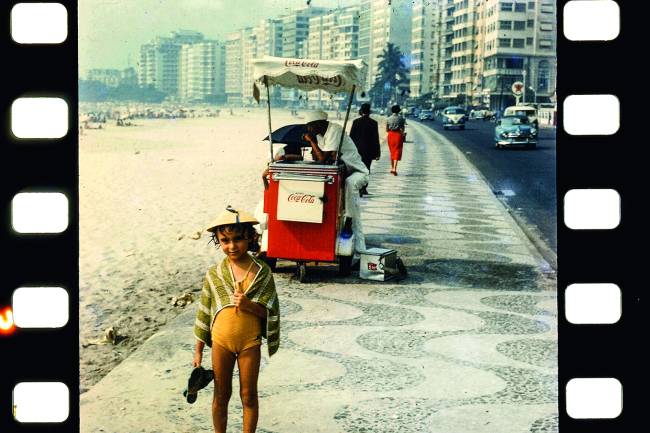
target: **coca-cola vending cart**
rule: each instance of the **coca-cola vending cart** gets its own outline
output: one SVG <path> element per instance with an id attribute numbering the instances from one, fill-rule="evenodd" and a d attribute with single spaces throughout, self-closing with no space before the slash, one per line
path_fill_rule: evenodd
<path id="1" fill-rule="evenodd" d="M 268 186 L 264 194 L 264 219 L 260 225 L 262 232 L 262 257 L 274 268 L 277 258 L 297 262 L 297 273 L 301 282 L 305 281 L 307 262 L 325 262 L 338 263 L 340 274 L 349 275 L 354 249 L 354 237 L 340 232 L 343 228 L 345 173 L 345 167 L 336 161 L 330 164 L 314 161 L 273 162 L 273 141 L 271 124 L 270 97 L 269 89 L 273 84 L 305 91 L 322 90 L 332 93 L 347 92 L 349 96 L 343 127 L 346 127 L 355 89 L 361 89 L 366 72 L 366 65 L 362 60 L 344 61 L 292 59 L 268 57 L 253 60 L 253 73 L 255 78 L 254 95 L 258 100 L 260 94 L 257 83 L 266 87 L 269 128 L 269 167 Z"/>

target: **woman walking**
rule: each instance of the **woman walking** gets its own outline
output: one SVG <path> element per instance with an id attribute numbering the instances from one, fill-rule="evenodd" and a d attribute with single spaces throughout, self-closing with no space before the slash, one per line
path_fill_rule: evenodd
<path id="1" fill-rule="evenodd" d="M 405 131 L 406 120 L 399 114 L 401 110 L 400 105 L 394 105 L 391 109 L 392 115 L 388 117 L 386 126 L 387 136 L 387 141 L 390 152 L 391 166 L 391 174 L 397 177 L 397 167 L 398 163 L 401 159 L 403 146 L 406 134 Z"/>

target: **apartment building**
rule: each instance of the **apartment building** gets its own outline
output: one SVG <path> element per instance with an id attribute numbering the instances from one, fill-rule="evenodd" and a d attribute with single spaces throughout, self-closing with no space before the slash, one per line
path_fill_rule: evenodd
<path id="1" fill-rule="evenodd" d="M 489 97 L 491 107 L 501 109 L 515 102 L 510 89 L 515 80 L 524 83 L 525 93 L 522 98 L 522 102 L 548 102 L 555 89 L 556 69 L 556 49 L 557 31 L 556 24 L 557 10 L 555 0 L 516 1 L 485 0 L 485 10 L 484 63 L 482 89 Z"/>
<path id="2" fill-rule="evenodd" d="M 416 98 L 430 93 L 433 94 L 436 89 L 439 80 L 441 52 L 441 34 L 442 28 L 441 24 L 443 0 L 415 0 L 413 4 L 411 48 L 410 97 Z"/>
<path id="3" fill-rule="evenodd" d="M 349 7 L 349 8 L 337 9 L 323 15 L 310 18 L 309 23 L 309 34 L 307 46 L 307 57 L 311 59 L 336 60 L 358 59 L 359 17 L 359 7 Z M 308 93 L 308 105 L 314 107 L 322 107 L 327 106 L 332 107 L 345 97 L 341 95 L 332 95 L 323 91 L 313 91 Z"/>
<path id="4" fill-rule="evenodd" d="M 452 57 L 454 46 L 454 26 L 455 18 L 454 13 L 455 9 L 454 0 L 444 0 L 441 6 L 441 13 L 439 22 L 440 30 L 440 35 L 439 70 L 438 90 L 437 94 L 439 99 L 444 100 L 450 100 L 452 93 L 452 78 L 453 74 L 452 69 L 453 62 Z"/>
<path id="5" fill-rule="evenodd" d="M 451 90 L 448 97 L 455 98 L 462 104 L 469 103 L 480 91 L 475 82 L 477 76 L 481 77 L 478 66 L 482 58 L 482 36 L 481 32 L 483 24 L 482 12 L 485 2 L 481 0 L 456 0 L 454 3 L 452 31 L 453 29 L 451 59 Z"/>
<path id="6" fill-rule="evenodd" d="M 360 4 L 359 19 L 359 41 L 358 50 L 359 58 L 363 59 L 368 65 L 368 76 L 366 80 L 368 88 L 372 87 L 378 72 L 379 57 L 390 42 L 399 48 L 404 55 L 405 66 L 410 67 L 412 16 L 413 4 L 412 0 L 393 0 L 389 2 L 382 0 L 362 0 Z"/>
<path id="7" fill-rule="evenodd" d="M 218 41 L 205 41 L 193 44 L 185 44 L 181 46 L 180 59 L 179 97 L 185 101 L 202 101 L 206 99 L 216 99 L 225 97 L 225 45 Z"/>
<path id="8" fill-rule="evenodd" d="M 329 8 L 315 7 L 303 7 L 281 17 L 282 25 L 282 57 L 293 58 L 307 58 L 309 53 L 308 42 L 310 18 L 323 15 L 329 12 Z M 281 89 L 281 96 L 282 100 L 288 103 L 298 100 L 300 96 L 306 99 L 306 95 L 300 95 L 298 91 L 294 89 Z"/>
<path id="9" fill-rule="evenodd" d="M 173 31 L 169 37 L 157 37 L 151 42 L 142 46 L 140 51 L 139 78 L 139 84 L 142 86 L 152 86 L 157 89 L 170 95 L 177 96 L 179 92 L 180 64 L 180 53 L 182 45 L 201 42 L 204 38 L 202 34 L 198 32 L 185 30 Z"/>
<path id="10" fill-rule="evenodd" d="M 471 105 L 489 104 L 492 109 L 501 109 L 515 102 L 510 88 L 515 81 L 523 81 L 526 91 L 521 102 L 547 102 L 555 91 L 556 59 L 556 6 L 554 0 L 434 0 L 415 3 L 413 18 L 413 66 L 411 74 L 411 88 L 412 96 L 422 95 L 429 81 L 434 100 Z M 430 81 L 427 76 L 427 66 L 433 71 Z"/>
<path id="11" fill-rule="evenodd" d="M 244 65 L 244 46 L 252 34 L 252 28 L 246 28 L 227 35 L 225 47 L 226 56 L 225 73 L 225 91 L 228 103 L 239 104 L 243 103 Z"/>

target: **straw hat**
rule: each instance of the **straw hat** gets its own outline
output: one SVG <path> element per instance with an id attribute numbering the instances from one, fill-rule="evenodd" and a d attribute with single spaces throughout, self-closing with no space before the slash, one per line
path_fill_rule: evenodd
<path id="1" fill-rule="evenodd" d="M 224 212 L 223 212 L 210 224 L 206 230 L 210 232 L 216 232 L 217 227 L 225 225 L 246 223 L 250 223 L 254 225 L 259 223 L 259 221 L 249 213 L 245 211 L 241 210 L 234 209 L 229 205 Z"/>
<path id="2" fill-rule="evenodd" d="M 308 112 L 306 115 L 305 119 L 305 123 L 307 123 L 320 120 L 327 120 L 329 115 L 325 112 L 321 110 L 315 110 L 317 111 Z"/>

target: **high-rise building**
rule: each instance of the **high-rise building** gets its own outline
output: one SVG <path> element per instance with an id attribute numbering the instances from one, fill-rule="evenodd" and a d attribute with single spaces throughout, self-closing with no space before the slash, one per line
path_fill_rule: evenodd
<path id="1" fill-rule="evenodd" d="M 384 51 L 389 43 L 393 44 L 403 53 L 406 66 L 410 68 L 412 15 L 412 0 L 393 0 L 389 2 L 382 0 L 362 0 L 360 4 L 359 21 L 359 57 L 367 62 L 368 70 L 367 87 L 372 87 L 378 72 L 379 57 Z"/>
<path id="2" fill-rule="evenodd" d="M 453 65 L 452 55 L 454 46 L 453 42 L 454 34 L 454 23 L 455 19 L 454 14 L 455 7 L 454 0 L 444 0 L 441 8 L 440 19 L 438 20 L 440 28 L 440 43 L 438 85 L 438 90 L 437 94 L 439 99 L 447 100 L 451 98 L 452 88 L 452 63 Z"/>
<path id="3" fill-rule="evenodd" d="M 202 101 L 206 99 L 219 99 L 225 97 L 225 45 L 218 41 L 207 41 L 182 45 L 180 56 L 180 74 L 179 95 L 182 100 L 189 101 Z"/>
<path id="4" fill-rule="evenodd" d="M 556 50 L 557 31 L 556 24 L 556 6 L 554 0 L 516 1 L 485 0 L 485 34 L 482 91 L 489 96 L 490 105 L 494 108 L 501 109 L 514 103 L 515 99 L 512 95 L 511 86 L 516 81 L 523 81 L 525 91 L 521 102 L 547 102 L 555 90 Z"/>
<path id="5" fill-rule="evenodd" d="M 252 33 L 252 28 L 246 28 L 227 35 L 226 43 L 225 90 L 228 103 L 241 104 L 243 100 L 243 87 L 244 81 L 243 79 L 244 69 L 243 65 L 244 61 L 244 45 Z"/>
<path id="6" fill-rule="evenodd" d="M 442 0 L 415 0 L 413 6 L 412 27 L 410 83 L 410 96 L 415 98 L 434 93 L 437 88 L 437 84 L 439 80 L 441 54 L 440 49 L 442 24 L 441 20 Z"/>
<path id="7" fill-rule="evenodd" d="M 250 52 L 251 58 L 247 60 L 250 62 L 253 58 L 260 58 L 267 56 L 282 57 L 282 35 L 283 25 L 281 19 L 263 19 L 253 29 L 253 33 L 255 42 L 253 48 L 255 50 Z M 270 89 L 270 94 L 272 99 L 279 97 L 280 93 L 280 89 L 276 87 L 275 89 Z M 247 97 L 252 98 L 252 81 L 247 85 L 245 93 Z M 262 91 L 260 95 L 260 99 L 267 100 L 267 95 L 266 91 Z M 249 64 L 251 74 L 252 72 L 252 64 Z"/>
<path id="8" fill-rule="evenodd" d="M 511 88 L 515 80 L 524 83 L 525 91 L 520 102 L 547 102 L 554 92 L 556 75 L 556 6 L 554 0 L 523 1 L 519 0 L 443 0 L 441 15 L 439 22 L 440 35 L 439 80 L 433 91 L 435 99 L 441 99 L 451 103 L 474 105 L 486 104 L 497 111 L 515 103 Z"/>
<path id="9" fill-rule="evenodd" d="M 309 21 L 312 17 L 323 15 L 327 13 L 330 9 L 319 7 L 303 7 L 281 17 L 282 25 L 282 57 L 293 58 L 308 58 L 308 51 Z M 296 100 L 299 98 L 297 90 L 291 89 L 281 89 L 281 95 L 282 99 L 287 102 Z"/>
<path id="10" fill-rule="evenodd" d="M 475 71 L 478 63 L 482 58 L 481 44 L 482 40 L 481 29 L 483 25 L 483 20 L 481 13 L 484 4 L 484 0 L 458 0 L 454 2 L 452 47 L 451 58 L 451 91 L 448 97 L 455 98 L 459 104 L 467 104 L 480 92 L 475 81 Z"/>
<path id="11" fill-rule="evenodd" d="M 323 15 L 310 18 L 309 23 L 308 51 L 307 57 L 311 59 L 334 60 L 349 60 L 358 58 L 359 19 L 359 7 L 350 7 L 342 9 L 337 9 Z M 339 95 L 335 96 L 323 91 L 316 90 L 308 93 L 309 106 L 322 106 L 325 101 L 334 104 L 345 97 Z"/>
<path id="12" fill-rule="evenodd" d="M 172 32 L 169 37 L 158 37 L 153 41 L 141 47 L 141 51 L 139 69 L 139 82 L 141 86 L 151 86 L 174 97 L 178 96 L 179 90 L 180 64 L 180 53 L 182 45 L 196 43 L 202 41 L 204 38 L 202 34 L 194 31 L 181 30 Z"/>

